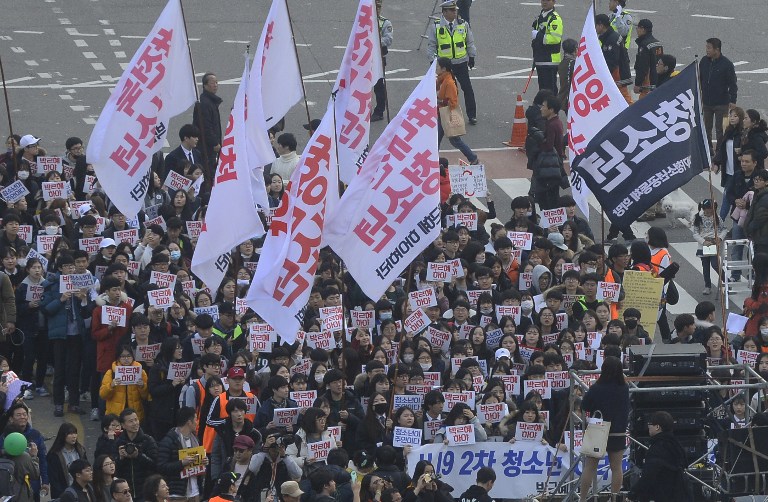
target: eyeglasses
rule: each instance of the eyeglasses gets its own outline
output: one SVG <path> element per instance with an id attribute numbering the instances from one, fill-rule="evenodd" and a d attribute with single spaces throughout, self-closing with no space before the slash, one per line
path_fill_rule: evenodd
<path id="1" fill-rule="evenodd" d="M 125 489 L 125 490 L 114 492 L 116 494 L 128 495 L 130 494 L 130 490 L 129 489 Z"/>
<path id="2" fill-rule="evenodd" d="M 107 461 L 102 464 L 103 467 L 108 466 L 112 466 L 116 465 L 115 462 L 109 461 Z"/>

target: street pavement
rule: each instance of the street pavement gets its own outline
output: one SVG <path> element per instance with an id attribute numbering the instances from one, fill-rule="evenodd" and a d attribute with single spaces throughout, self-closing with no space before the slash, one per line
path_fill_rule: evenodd
<path id="1" fill-rule="evenodd" d="M 23 15 L 11 0 L 0 0 L 4 12 L 10 12 L 0 27 L 0 56 L 3 60 L 14 130 L 17 134 L 33 134 L 43 137 L 42 145 L 52 154 L 61 154 L 66 137 L 78 136 L 86 140 L 111 90 L 162 9 L 164 2 L 141 0 L 40 0 L 25 3 Z M 530 24 L 539 11 L 538 1 L 476 0 L 470 12 L 478 52 L 477 66 L 471 74 L 478 105 L 478 126 L 469 126 L 465 141 L 477 151 L 491 176 L 489 187 L 502 223 L 510 218 L 509 200 L 528 191 L 529 177 L 522 152 L 502 146 L 501 142 L 509 139 L 516 95 L 522 92 L 531 69 Z M 768 89 L 768 61 L 764 49 L 768 4 L 761 0 L 723 2 L 712 0 L 629 0 L 629 10 L 635 12 L 635 21 L 645 17 L 654 22 L 654 35 L 664 43 L 665 51 L 676 56 L 681 67 L 704 54 L 705 39 L 716 36 L 723 40 L 723 53 L 735 63 L 739 79 L 739 105 L 767 114 L 763 99 Z M 221 117 L 226 117 L 242 72 L 242 55 L 249 43 L 253 53 L 269 4 L 267 0 L 252 2 L 234 0 L 219 4 L 197 0 L 183 0 L 196 76 L 212 70 L 220 77 Z M 342 57 L 357 4 L 356 0 L 288 0 L 307 93 L 309 116 L 321 117 Z M 385 0 L 383 14 L 393 22 L 395 39 L 387 59 L 387 81 L 392 117 L 427 70 L 426 40 L 418 49 L 434 0 Z M 669 313 L 691 312 L 698 301 L 708 299 L 719 304 L 715 296 L 702 296 L 703 281 L 689 224 L 667 229 L 664 219 L 652 224 L 665 227 L 670 238 L 672 258 L 682 265 L 677 280 L 682 299 Z M 565 26 L 565 37 L 578 39 L 589 4 L 586 0 L 571 0 L 557 4 Z M 33 402 L 36 424 L 52 437 L 60 420 L 52 420 L 50 405 L 42 408 L 38 403 L 50 403 L 50 397 Z M 298 105 L 288 114 L 286 130 L 296 133 L 301 148 L 308 139 L 300 125 L 306 122 L 307 109 Z M 696 203 L 711 195 L 706 173 L 684 187 L 682 196 Z M 601 232 L 599 205 L 592 199 L 590 221 L 598 237 Z M 191 119 L 191 110 L 171 124 L 172 132 Z M 538 89 L 535 76 L 524 98 L 527 104 Z M 85 421 L 86 440 L 95 444 L 95 430 Z M 633 227 L 638 238 L 644 236 L 649 224 L 637 223 Z M 0 132 L 7 134 L 7 114 L 0 109 Z M 387 125 L 385 121 L 372 125 L 373 141 Z M 739 310 L 745 294 L 741 294 L 727 308 Z M 597 1 L 597 12 L 607 11 L 607 0 Z M 458 152 L 444 151 L 453 163 L 459 160 Z M 720 200 L 719 177 L 715 177 L 714 196 Z M 165 149 L 177 146 L 173 132 Z M 636 45 L 629 49 L 634 62 Z"/>

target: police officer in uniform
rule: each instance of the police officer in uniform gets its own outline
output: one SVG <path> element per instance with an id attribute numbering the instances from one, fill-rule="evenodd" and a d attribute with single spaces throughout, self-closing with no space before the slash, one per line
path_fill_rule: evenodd
<path id="1" fill-rule="evenodd" d="M 609 14 L 610 24 L 613 29 L 619 36 L 622 50 L 620 56 L 620 61 L 618 69 L 618 73 L 614 75 L 614 79 L 621 92 L 628 104 L 632 104 L 633 100 L 627 86 L 632 83 L 632 80 L 629 55 L 629 49 L 631 44 L 633 31 L 633 19 L 631 13 L 625 9 L 627 0 L 610 0 L 609 4 L 610 16 Z"/>
<path id="2" fill-rule="evenodd" d="M 454 76 L 458 82 L 464 94 L 466 112 L 471 125 L 477 124 L 476 102 L 469 75 L 469 69 L 474 68 L 476 53 L 476 49 L 472 32 L 467 22 L 457 17 L 457 0 L 449 0 L 441 4 L 442 15 L 439 21 L 435 21 L 435 30 L 428 30 L 428 53 L 431 62 L 436 57 L 446 57 L 451 59 Z M 556 65 L 554 69 L 556 76 Z"/>
<path id="3" fill-rule="evenodd" d="M 548 89 L 556 95 L 558 94 L 557 83 L 557 71 L 561 58 L 561 45 L 563 33 L 563 23 L 561 18 L 555 10 L 555 0 L 541 0 L 541 12 L 532 25 L 532 44 L 534 63 L 537 71 L 539 90 Z"/>
<path id="4" fill-rule="evenodd" d="M 659 57 L 664 54 L 662 44 L 653 35 L 653 25 L 651 21 L 647 19 L 641 19 L 637 26 L 637 36 L 636 43 L 638 47 L 637 55 L 634 67 L 635 71 L 635 79 L 634 92 L 642 98 L 655 88 L 657 79 L 656 64 Z"/>
<path id="5" fill-rule="evenodd" d="M 382 0 L 376 0 L 376 5 L 380 35 L 381 50 L 382 58 L 382 66 L 385 70 L 386 64 L 386 56 L 388 49 L 393 43 L 393 30 L 392 23 L 386 18 L 381 16 Z M 387 93 L 383 75 L 376 83 L 373 88 L 376 99 L 376 105 L 371 116 L 371 122 L 382 121 L 387 99 Z"/>

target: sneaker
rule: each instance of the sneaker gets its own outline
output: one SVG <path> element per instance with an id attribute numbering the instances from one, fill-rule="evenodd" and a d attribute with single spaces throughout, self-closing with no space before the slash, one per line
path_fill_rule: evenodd
<path id="1" fill-rule="evenodd" d="M 54 412 L 54 416 L 57 417 L 63 417 L 64 415 L 63 405 L 55 405 Z"/>
<path id="2" fill-rule="evenodd" d="M 80 406 L 76 405 L 69 405 L 67 411 L 69 413 L 80 415 L 84 415 L 86 413 Z"/>
<path id="3" fill-rule="evenodd" d="M 706 286 L 702 292 L 703 295 L 710 295 L 711 293 L 711 288 Z"/>
<path id="4" fill-rule="evenodd" d="M 88 391 L 86 391 L 82 393 L 81 392 L 80 401 L 85 402 L 90 402 L 91 400 L 91 393 Z"/>
<path id="5" fill-rule="evenodd" d="M 370 121 L 373 122 L 377 122 L 383 120 L 383 114 L 377 114 L 375 113 L 371 115 Z"/>
<path id="6" fill-rule="evenodd" d="M 23 399 L 26 400 L 33 400 L 35 396 L 32 390 L 27 390 L 24 392 Z"/>
<path id="7" fill-rule="evenodd" d="M 90 415 L 90 420 L 96 422 L 100 421 L 99 409 L 97 408 L 92 408 Z"/>
<path id="8" fill-rule="evenodd" d="M 476 125 L 478 122 L 479 121 L 475 118 L 473 117 L 468 119 L 470 124 L 472 125 Z"/>
<path id="9" fill-rule="evenodd" d="M 46 389 L 45 387 L 38 387 L 36 390 L 38 396 L 41 397 L 46 397 L 50 396 L 50 394 Z"/>
<path id="10" fill-rule="evenodd" d="M 65 402 L 69 402 L 69 390 L 65 388 L 64 397 Z"/>

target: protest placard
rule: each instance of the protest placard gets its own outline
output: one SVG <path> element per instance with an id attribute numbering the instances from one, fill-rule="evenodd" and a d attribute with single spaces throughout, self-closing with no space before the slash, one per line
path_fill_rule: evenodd
<path id="1" fill-rule="evenodd" d="M 167 289 L 162 289 L 152 290 L 147 292 L 148 300 L 149 305 L 158 308 L 169 308 L 172 304 L 174 300 L 173 295 L 173 290 L 165 288 Z"/>
<path id="2" fill-rule="evenodd" d="M 66 199 L 68 195 L 66 184 L 63 180 L 58 182 L 42 182 L 42 189 L 43 197 L 44 201 L 51 201 L 57 199 Z"/>
<path id="3" fill-rule="evenodd" d="M 562 225 L 567 219 L 566 209 L 562 207 L 560 208 L 542 210 L 540 213 L 540 226 L 545 230 L 549 228 Z"/>
<path id="4" fill-rule="evenodd" d="M 219 319 L 220 315 L 219 314 L 219 305 L 211 305 L 206 307 L 196 307 L 192 309 L 197 317 L 198 316 L 203 314 L 207 314 L 211 316 L 215 323 Z"/>
<path id="5" fill-rule="evenodd" d="M 333 332 L 343 329 L 344 323 L 344 316 L 342 306 L 334 306 L 332 307 L 321 307 L 320 312 L 321 330 Z"/>
<path id="6" fill-rule="evenodd" d="M 507 396 L 512 396 L 520 394 L 521 384 L 521 380 L 519 374 L 514 374 L 506 375 L 502 374 L 497 376 L 500 378 L 504 384 L 505 388 L 505 392 Z"/>
<path id="7" fill-rule="evenodd" d="M 598 284 L 597 295 L 596 297 L 598 300 L 612 302 L 618 302 L 621 288 L 621 284 L 612 282 L 607 282 L 600 281 Z"/>
<path id="8" fill-rule="evenodd" d="M 566 389 L 570 387 L 570 379 L 568 371 L 554 371 L 552 372 L 546 372 L 545 375 L 546 379 L 550 381 L 550 386 L 552 390 L 557 390 Z"/>
<path id="9" fill-rule="evenodd" d="M 206 470 L 206 466 L 205 462 L 206 456 L 205 446 L 198 446 L 198 447 L 178 449 L 178 460 L 181 461 L 187 458 L 191 457 L 194 459 L 192 464 L 182 468 L 180 475 L 181 480 L 205 474 Z"/>
<path id="10" fill-rule="evenodd" d="M 313 348 L 317 348 L 327 350 L 331 350 L 335 345 L 335 343 L 332 332 L 328 331 L 323 331 L 319 332 L 306 332 L 306 342 L 308 347 Z"/>
<path id="11" fill-rule="evenodd" d="M 659 305 L 661 297 L 664 279 L 653 277 L 652 272 L 648 272 L 629 270 L 625 270 L 622 285 L 624 293 L 624 298 L 621 304 L 621 309 L 619 313 L 619 319 L 623 318 L 623 311 L 630 306 L 639 310 L 641 314 L 641 319 L 656 319 L 658 315 Z M 644 322 L 644 326 L 648 331 L 652 339 L 656 328 L 656 323 Z"/>
<path id="12" fill-rule="evenodd" d="M 95 279 L 93 275 L 89 273 L 83 274 L 68 274 L 60 276 L 60 293 L 64 293 L 68 292 L 73 293 L 85 289 L 91 288 L 94 284 Z"/>
<path id="13" fill-rule="evenodd" d="M 448 441 L 448 446 L 453 446 L 470 445 L 475 444 L 475 430 L 473 424 L 463 424 L 465 425 L 446 426 L 446 438 Z"/>
<path id="14" fill-rule="evenodd" d="M 527 395 L 533 391 L 537 392 L 543 399 L 551 399 L 551 386 L 549 380 L 544 379 L 542 380 L 527 380 L 524 382 L 523 395 Z"/>
<path id="15" fill-rule="evenodd" d="M 260 405 L 257 397 L 253 396 L 245 396 L 235 397 L 233 396 L 229 399 L 237 399 L 241 400 L 245 403 L 248 408 L 246 411 L 246 414 L 256 414 Z"/>
<path id="16" fill-rule="evenodd" d="M 457 165 L 448 167 L 449 180 L 451 188 L 451 192 L 455 194 L 461 194 L 467 197 L 487 197 L 487 183 L 484 165 L 477 165 Z"/>
<path id="17" fill-rule="evenodd" d="M 161 288 L 165 288 L 169 289 L 174 290 L 175 288 L 177 277 L 175 274 L 159 272 L 153 270 L 150 275 L 150 284 L 154 284 Z"/>
<path id="18" fill-rule="evenodd" d="M 452 265 L 447 262 L 429 262 L 427 265 L 427 271 L 426 280 L 432 282 L 443 282 L 450 283 L 452 278 Z"/>
<path id="19" fill-rule="evenodd" d="M 403 447 L 408 446 L 417 447 L 421 445 L 422 435 L 422 430 L 417 428 L 410 428 L 395 426 L 393 434 L 393 447 Z"/>
<path id="20" fill-rule="evenodd" d="M 451 215 L 446 215 L 446 222 L 448 226 L 458 227 L 463 226 L 467 228 L 468 230 L 473 231 L 477 230 L 478 221 L 476 211 L 471 213 L 458 213 Z"/>
<path id="21" fill-rule="evenodd" d="M 486 424 L 495 424 L 500 422 L 502 418 L 508 415 L 508 408 L 506 403 L 494 403 L 492 404 L 478 404 L 477 407 L 478 412 L 477 415 L 481 423 Z"/>
<path id="22" fill-rule="evenodd" d="M 182 191 L 187 192 L 192 184 L 192 180 L 184 176 L 173 170 L 169 170 L 168 174 L 164 182 L 164 186 L 166 186 L 172 190 L 177 191 L 181 190 Z"/>
<path id="23" fill-rule="evenodd" d="M 159 342 L 155 344 L 137 345 L 135 351 L 136 361 L 143 362 L 154 361 L 159 353 L 161 345 Z"/>
<path id="24" fill-rule="evenodd" d="M 429 288 L 417 291 L 413 291 L 409 292 L 408 297 L 409 304 L 414 311 L 418 309 L 437 306 L 437 298 L 433 288 L 429 287 Z"/>
<path id="25" fill-rule="evenodd" d="M 525 291 L 530 290 L 533 284 L 533 274 L 530 272 L 524 272 L 519 274 L 519 278 L 518 285 L 520 291 Z"/>
<path id="26" fill-rule="evenodd" d="M 18 238 L 23 240 L 25 243 L 30 244 L 32 243 L 33 235 L 33 229 L 32 225 L 19 225 L 17 233 Z"/>
<path id="27" fill-rule="evenodd" d="M 498 321 L 500 322 L 502 317 L 508 317 L 514 320 L 516 326 L 520 324 L 521 314 L 521 306 L 505 305 L 498 305 L 495 306 L 497 322 Z"/>
<path id="28" fill-rule="evenodd" d="M 463 392 L 444 392 L 443 396 L 445 400 L 443 411 L 447 413 L 451 410 L 456 403 L 463 403 L 468 405 L 471 409 L 475 408 L 475 391 L 465 391 Z"/>
<path id="29" fill-rule="evenodd" d="M 158 225 L 165 231 L 167 231 L 167 225 L 165 220 L 163 216 L 161 215 L 160 215 L 156 217 L 149 220 L 145 221 L 145 227 L 149 227 L 153 225 Z"/>
<path id="30" fill-rule="evenodd" d="M 317 390 L 312 390 L 310 391 L 297 391 L 289 393 L 289 397 L 296 402 L 299 408 L 307 408 L 312 407 L 313 403 L 317 398 Z"/>
<path id="31" fill-rule="evenodd" d="M 428 420 L 424 422 L 423 432 L 424 432 L 423 436 L 425 440 L 430 441 L 434 440 L 436 432 L 440 430 L 443 424 L 442 420 Z"/>
<path id="32" fill-rule="evenodd" d="M 446 351 L 449 347 L 450 342 L 451 338 L 451 333 L 439 330 L 429 325 L 426 332 L 425 337 L 430 343 L 434 347 L 440 348 L 441 350 Z"/>
<path id="33" fill-rule="evenodd" d="M 296 364 L 291 367 L 291 375 L 298 374 L 308 375 L 311 369 L 312 361 L 308 358 L 304 358 L 300 363 Z"/>
<path id="34" fill-rule="evenodd" d="M 419 309 L 415 309 L 409 317 L 404 321 L 405 328 L 408 333 L 419 333 L 425 329 L 429 325 L 431 321 L 427 315 L 423 310 Z"/>
<path id="35" fill-rule="evenodd" d="M 299 414 L 300 408 L 278 408 L 274 410 L 273 421 L 277 427 L 285 427 L 289 425 L 296 425 L 298 421 Z"/>
<path id="36" fill-rule="evenodd" d="M 332 440 L 338 445 L 341 440 L 342 429 L 341 426 L 328 426 L 327 429 L 328 432 L 331 440 Z"/>
<path id="37" fill-rule="evenodd" d="M 517 249 L 524 250 L 531 250 L 532 246 L 533 234 L 526 232 L 522 232 L 508 231 L 507 236 L 512 242 L 513 247 Z"/>
<path id="38" fill-rule="evenodd" d="M 456 258 L 456 259 L 445 262 L 451 265 L 451 276 L 455 278 L 460 278 L 466 276 L 460 259 Z"/>
<path id="39" fill-rule="evenodd" d="M 125 366 L 119 365 L 115 367 L 114 378 L 117 381 L 118 385 L 138 385 L 142 377 L 142 367 L 138 365 Z"/>
<path id="40" fill-rule="evenodd" d="M 193 362 L 173 362 L 169 363 L 169 369 L 167 379 L 170 380 L 181 379 L 185 379 L 189 377 L 192 368 Z"/>
<path id="41" fill-rule="evenodd" d="M 126 229 L 128 230 L 115 231 L 114 235 L 114 239 L 119 243 L 127 243 L 133 246 L 138 245 L 139 241 L 139 233 L 138 229 Z"/>
<path id="42" fill-rule="evenodd" d="M 541 423 L 529 423 L 522 421 L 516 423 L 515 438 L 516 441 L 536 441 L 540 442 L 543 438 L 544 428 L 545 424 Z"/>
<path id="43" fill-rule="evenodd" d="M 194 240 L 198 239 L 200 234 L 202 230 L 203 222 L 201 221 L 186 221 L 186 226 L 187 234 L 190 238 L 190 239 Z"/>
<path id="44" fill-rule="evenodd" d="M 408 407 L 415 411 L 421 410 L 423 403 L 424 397 L 421 395 L 395 395 L 393 403 L 393 412 L 402 407 Z"/>
<path id="45" fill-rule="evenodd" d="M 441 377 L 439 372 L 432 372 L 426 371 L 428 372 L 424 372 L 424 385 L 428 385 L 432 387 L 439 387 L 441 384 Z"/>
<path id="46" fill-rule="evenodd" d="M 0 196 L 6 203 L 11 204 L 16 202 L 30 193 L 26 187 L 21 181 L 17 180 L 1 190 L 0 191 Z"/>
<path id="47" fill-rule="evenodd" d="M 52 156 L 38 156 L 36 159 L 38 169 L 38 173 L 46 174 L 50 172 L 56 172 L 63 173 L 63 161 L 62 157 Z"/>
<path id="48" fill-rule="evenodd" d="M 117 306 L 104 305 L 102 313 L 102 323 L 107 324 L 111 324 L 115 322 L 117 326 L 126 327 L 127 316 L 127 312 L 125 308 Z"/>
<path id="49" fill-rule="evenodd" d="M 332 440 L 326 440 L 307 444 L 308 452 L 308 459 L 312 459 L 316 461 L 323 461 L 327 460 L 328 454 L 331 449 L 332 445 Z"/>
<path id="50" fill-rule="evenodd" d="M 370 329 L 372 326 L 374 318 L 374 311 L 364 310 L 351 310 L 351 326 L 357 328 Z"/>
<path id="51" fill-rule="evenodd" d="M 42 285 L 28 284 L 27 289 L 25 300 L 31 302 L 40 302 L 43 295 L 44 289 Z"/>

